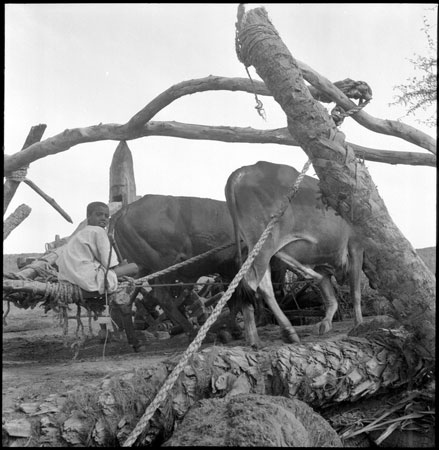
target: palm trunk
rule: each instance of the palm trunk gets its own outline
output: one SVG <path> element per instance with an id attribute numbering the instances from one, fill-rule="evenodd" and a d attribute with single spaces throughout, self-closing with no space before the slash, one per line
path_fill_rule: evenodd
<path id="1" fill-rule="evenodd" d="M 264 8 L 257 8 L 246 13 L 242 19 L 239 31 L 241 49 L 240 56 L 246 65 L 253 65 L 287 116 L 289 131 L 311 160 L 319 179 L 324 201 L 355 227 L 356 231 L 362 236 L 365 250 L 365 273 L 380 293 L 391 301 L 400 320 L 409 330 L 414 330 L 426 358 L 435 359 L 435 278 L 407 240 L 393 222 L 365 166 L 356 158 L 351 146 L 346 143 L 344 134 L 339 131 L 323 107 L 311 95 L 305 84 L 299 67 L 268 18 Z"/>
<path id="2" fill-rule="evenodd" d="M 297 345 L 274 346 L 255 353 L 244 347 L 212 347 L 201 351 L 193 356 L 169 393 L 167 399 L 153 417 L 148 428 L 139 439 L 138 444 L 149 445 L 158 439 L 168 438 L 176 420 L 181 419 L 195 402 L 204 398 L 221 397 L 242 393 L 253 393 L 296 398 L 306 402 L 314 408 L 352 401 L 385 391 L 397 385 L 402 387 L 414 378 L 399 350 L 393 350 L 360 338 L 348 338 Z M 70 393 L 63 407 L 51 419 L 51 423 L 58 427 L 57 435 L 71 444 L 96 445 L 105 446 L 123 443 L 148 405 L 155 396 L 178 360 L 179 356 L 174 360 L 157 366 L 153 369 L 138 368 L 135 372 L 117 376 L 104 380 L 100 386 L 82 386 Z M 391 332 L 380 331 L 381 337 L 388 343 L 392 342 Z M 50 401 L 57 404 L 57 398 Z"/>

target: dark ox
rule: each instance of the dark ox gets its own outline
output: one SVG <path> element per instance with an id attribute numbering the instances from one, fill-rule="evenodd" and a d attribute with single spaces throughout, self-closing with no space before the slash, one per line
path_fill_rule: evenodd
<path id="1" fill-rule="evenodd" d="M 139 276 L 145 276 L 162 270 L 222 245 L 235 242 L 234 226 L 226 202 L 206 198 L 166 196 L 162 195 L 147 195 L 126 206 L 112 216 L 111 222 L 117 247 L 122 257 L 139 265 Z M 236 245 L 199 260 L 156 280 L 161 283 L 173 283 L 175 279 L 185 282 L 195 282 L 200 276 L 217 272 L 225 282 L 230 282 L 239 270 L 240 259 Z M 229 300 L 229 307 L 232 313 L 228 324 L 235 337 L 240 334 L 235 317 L 241 303 L 241 298 L 249 295 L 239 287 Z M 173 302 L 168 289 L 156 287 L 153 292 L 155 297 L 161 299 L 161 306 L 165 308 Z M 180 321 L 189 330 L 186 320 L 171 308 L 164 311 Z M 273 281 L 278 282 L 283 278 L 284 270 L 273 267 Z M 242 252 L 247 252 L 244 246 Z"/>
<path id="2" fill-rule="evenodd" d="M 180 197 L 157 195 L 147 195 L 128 205 L 114 215 L 112 219 L 115 240 L 122 257 L 137 264 L 140 269 L 139 275 L 143 276 L 155 273 L 225 244 L 234 243 L 234 234 L 232 221 L 225 202 L 206 198 Z M 177 279 L 184 282 L 195 282 L 200 276 L 217 272 L 225 282 L 231 281 L 239 269 L 239 260 L 235 244 L 178 270 L 154 279 L 151 283 L 172 283 Z M 175 299 L 168 287 L 155 287 L 152 292 L 153 300 L 158 302 L 174 325 L 180 324 L 186 332 L 193 333 L 192 326 L 182 311 L 175 306 Z M 234 318 L 236 314 L 236 303 L 231 303 L 230 328 L 238 333 Z"/>
<path id="3" fill-rule="evenodd" d="M 162 195 L 146 195 L 117 212 L 112 218 L 115 240 L 121 255 L 130 262 L 135 262 L 140 268 L 139 276 L 144 276 L 161 270 L 217 247 L 234 241 L 233 225 L 225 202 L 204 198 L 166 196 Z M 228 279 L 232 279 L 239 268 L 236 245 L 205 258 L 200 262 L 194 263 L 161 278 L 161 281 L 178 279 L 182 281 L 192 282 L 202 275 L 216 272 Z"/>
<path id="4" fill-rule="evenodd" d="M 348 273 L 352 301 L 354 306 L 355 324 L 362 323 L 360 279 L 363 260 L 363 249 L 351 226 L 331 209 L 327 209 L 319 199 L 318 180 L 306 176 L 301 184 L 298 192 L 273 230 L 243 280 L 254 291 L 259 291 L 276 318 L 281 328 L 283 337 L 288 342 L 300 342 L 298 335 L 285 315 L 281 310 L 275 299 L 271 281 L 270 261 L 274 256 L 288 267 L 300 271 L 318 282 L 326 307 L 325 317 L 319 324 L 319 331 L 321 335 L 332 329 L 332 320 L 338 306 L 330 278 L 332 272 L 339 281 Z M 235 227 L 235 239 L 242 238 L 251 252 L 271 218 L 279 209 L 288 191 L 293 185 L 299 174 L 293 167 L 265 162 L 259 162 L 254 165 L 242 167 L 231 174 L 227 181 L 225 192 L 227 203 Z M 258 347 L 259 343 L 252 304 L 245 304 L 243 310 L 246 337 L 248 344 Z"/>

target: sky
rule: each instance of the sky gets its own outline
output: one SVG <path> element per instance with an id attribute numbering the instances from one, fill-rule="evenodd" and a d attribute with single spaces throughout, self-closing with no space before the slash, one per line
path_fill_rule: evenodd
<path id="1" fill-rule="evenodd" d="M 47 124 L 43 140 L 69 129 L 105 123 L 123 124 L 167 88 L 180 82 L 212 75 L 228 77 L 247 77 L 244 66 L 238 61 L 235 51 L 235 28 L 237 4 L 170 4 L 166 3 L 120 4 L 5 4 L 5 58 L 4 153 L 10 155 L 20 150 L 31 127 L 41 123 Z M 436 129 L 420 124 L 400 106 L 391 106 L 396 92 L 394 88 L 416 74 L 410 61 L 416 54 L 426 55 L 427 40 L 422 29 L 424 15 L 435 28 L 431 34 L 435 38 L 437 23 L 434 4 L 404 3 L 329 3 L 246 4 L 247 9 L 264 5 L 270 19 L 293 56 L 333 82 L 347 78 L 365 81 L 372 87 L 373 99 L 365 109 L 372 117 L 402 121 L 436 138 Z M 106 141 L 78 145 L 66 151 L 40 159 L 30 165 L 27 176 L 59 204 L 74 220 L 72 225 L 26 184 L 21 183 L 4 217 L 8 217 L 22 203 L 32 208 L 31 215 L 4 240 L 4 254 L 44 252 L 46 243 L 71 234 L 85 216 L 86 205 L 93 200 L 109 202 L 109 169 L 118 141 Z M 133 156 L 137 195 L 155 194 L 203 197 L 225 200 L 224 189 L 228 176 L 237 168 L 262 160 L 289 165 L 301 170 L 307 158 L 301 148 L 269 144 L 244 144 L 165 137 L 146 137 L 127 142 Z M 390 164 L 365 162 L 394 222 L 415 248 L 436 246 L 436 168 Z M 185 122 L 194 124 L 272 129 L 286 127 L 286 118 L 279 105 L 271 97 L 261 97 L 267 117 L 265 122 L 256 112 L 254 95 L 246 93 L 213 91 L 183 97 L 159 112 L 152 120 Z M 347 141 L 367 147 L 400 151 L 429 152 L 403 140 L 370 131 L 349 118 L 340 127 Z M 250 67 L 251 77 L 259 79 L 254 69 Z M 316 176 L 312 168 L 307 174 Z"/>

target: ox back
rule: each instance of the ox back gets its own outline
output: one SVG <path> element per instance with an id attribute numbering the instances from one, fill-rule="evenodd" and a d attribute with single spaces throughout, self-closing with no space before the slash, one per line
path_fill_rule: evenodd
<path id="1" fill-rule="evenodd" d="M 180 197 L 157 195 L 146 195 L 117 212 L 112 218 L 115 240 L 121 254 L 129 262 L 135 262 L 140 268 L 139 276 L 144 276 L 161 270 L 217 247 L 234 241 L 233 225 L 225 202 L 206 198 Z M 189 265 L 160 279 L 194 281 L 200 276 L 216 272 L 226 279 L 231 280 L 239 268 L 237 257 L 236 247 L 232 246 L 200 261 Z"/>
<path id="2" fill-rule="evenodd" d="M 352 227 L 332 209 L 327 209 L 319 198 L 318 180 L 305 176 L 296 195 L 275 227 L 257 256 L 252 266 L 243 279 L 253 291 L 259 290 L 280 325 L 284 338 L 289 342 L 300 342 L 296 332 L 276 303 L 271 283 L 270 260 L 275 257 L 288 267 L 315 279 L 321 289 L 326 308 L 325 318 L 318 325 L 319 333 L 325 333 L 331 329 L 333 317 L 337 309 L 337 302 L 330 278 L 332 272 L 340 279 L 346 272 L 349 277 L 356 324 L 362 322 L 360 299 L 360 278 L 363 259 L 363 249 Z M 272 215 L 278 212 L 289 190 L 297 179 L 299 172 L 292 167 L 266 162 L 259 162 L 254 165 L 242 167 L 231 174 L 226 184 L 225 193 L 228 207 L 233 220 L 235 239 L 243 239 L 250 252 L 254 247 L 270 220 Z M 257 347 L 259 343 L 251 304 L 243 311 L 247 340 L 250 345 Z"/>

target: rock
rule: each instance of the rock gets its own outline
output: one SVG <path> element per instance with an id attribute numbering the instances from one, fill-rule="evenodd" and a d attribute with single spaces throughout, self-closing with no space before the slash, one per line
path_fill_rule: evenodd
<path id="1" fill-rule="evenodd" d="M 19 409 L 27 414 L 32 414 L 36 412 L 38 408 L 39 404 L 37 403 L 22 403 L 19 405 Z"/>
<path id="2" fill-rule="evenodd" d="M 187 413 L 170 439 L 165 442 L 162 446 L 235 446 L 320 447 L 342 447 L 342 442 L 335 431 L 328 422 L 304 402 L 294 399 L 254 394 L 242 394 L 224 399 L 206 399 L 198 401 Z"/>
<path id="3" fill-rule="evenodd" d="M 156 339 L 156 338 L 153 333 L 149 332 L 150 331 L 143 330 L 141 332 L 143 336 L 146 341 L 152 341 Z"/>
<path id="4" fill-rule="evenodd" d="M 60 436 L 59 428 L 57 422 L 53 420 L 46 416 L 43 416 L 40 421 L 40 442 L 44 442 L 51 443 L 58 441 Z"/>
<path id="5" fill-rule="evenodd" d="M 89 428 L 85 414 L 81 413 L 80 411 L 74 410 L 68 419 L 63 423 L 62 428 L 62 438 L 70 444 L 75 445 L 82 445 L 84 444 L 83 440 L 84 436 L 87 436 Z"/>
<path id="6" fill-rule="evenodd" d="M 155 335 L 157 339 L 162 340 L 169 339 L 170 337 L 170 336 L 169 332 L 165 331 L 157 331 L 153 334 Z"/>
<path id="7" fill-rule="evenodd" d="M 7 433 L 11 437 L 31 437 L 31 424 L 28 420 L 24 419 L 16 419 L 7 422 L 3 424 L 3 428 Z"/>
<path id="8" fill-rule="evenodd" d="M 110 434 L 107 429 L 105 421 L 103 418 L 99 418 L 96 423 L 93 429 L 92 436 L 93 440 L 100 446 L 105 446 L 108 441 L 109 441 L 111 437 Z"/>

